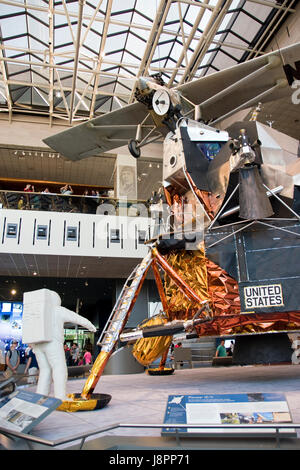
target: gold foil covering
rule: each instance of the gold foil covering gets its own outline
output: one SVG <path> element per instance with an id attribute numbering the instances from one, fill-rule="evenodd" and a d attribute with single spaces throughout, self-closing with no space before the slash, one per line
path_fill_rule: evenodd
<path id="1" fill-rule="evenodd" d="M 69 400 L 63 401 L 61 405 L 56 409 L 59 411 L 71 412 L 82 411 L 86 411 L 93 410 L 95 409 L 97 404 L 97 400 L 93 399 L 87 400 L 79 399 L 75 398 L 73 394 L 71 394 L 67 396 L 71 399 Z"/>
<path id="2" fill-rule="evenodd" d="M 90 374 L 85 383 L 81 396 L 85 399 L 90 395 L 91 395 L 101 375 L 110 356 L 110 354 L 109 353 L 105 351 L 101 351 L 97 357 L 94 363 Z"/>
<path id="3" fill-rule="evenodd" d="M 195 326 L 198 336 L 207 336 L 245 334 L 261 333 L 287 331 L 294 331 L 300 328 L 300 319 L 299 312 L 278 312 L 274 313 L 250 314 L 229 315 L 217 316 L 209 323 Z"/>
<path id="4" fill-rule="evenodd" d="M 170 347 L 172 340 L 173 336 L 162 336 L 160 337 L 142 338 L 136 341 L 133 347 L 132 353 L 133 355 L 139 363 L 145 366 L 149 365 L 155 360 L 159 357 Z M 156 326 L 165 324 L 168 320 L 167 317 L 161 314 L 144 321 L 139 327 Z"/>
<path id="5" fill-rule="evenodd" d="M 173 252 L 165 256 L 165 258 L 175 271 L 198 296 L 201 300 L 205 300 L 209 298 L 206 261 L 203 249 L 193 251 L 188 251 L 184 250 Z M 168 304 L 168 312 L 170 321 L 177 319 L 184 320 L 192 318 L 194 314 L 198 311 L 199 305 L 189 300 L 170 277 L 166 273 L 165 278 L 165 291 Z"/>
<path id="6" fill-rule="evenodd" d="M 241 309 L 239 293 L 238 282 L 234 279 L 224 270 L 218 265 L 208 259 L 206 259 L 209 298 L 211 299 L 214 315 L 222 315 L 229 314 L 231 315 L 240 313 Z"/>

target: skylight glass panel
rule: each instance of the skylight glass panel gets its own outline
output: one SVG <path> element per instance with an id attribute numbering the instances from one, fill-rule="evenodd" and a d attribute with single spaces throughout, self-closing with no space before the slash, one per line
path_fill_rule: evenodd
<path id="1" fill-rule="evenodd" d="M 108 52 L 117 50 L 124 49 L 127 37 L 127 35 L 126 33 L 123 33 L 112 36 L 110 36 L 106 42 L 105 47 L 105 53 L 109 53 Z"/>
<path id="2" fill-rule="evenodd" d="M 47 51 L 45 48 L 44 44 L 43 44 L 37 40 L 33 37 L 29 36 L 31 37 L 28 37 L 28 41 L 27 46 L 28 48 L 28 44 L 29 42 L 30 49 L 34 51 L 38 51 L 41 52 L 42 50 Z M 49 55 L 47 54 L 45 54 L 45 56 L 48 60 Z M 37 39 L 39 39 L 38 37 L 37 35 Z"/>
<path id="3" fill-rule="evenodd" d="M 84 35 L 84 32 L 83 30 L 81 36 L 81 41 L 82 41 L 84 36 L 85 36 L 84 43 L 82 44 L 86 47 L 89 47 L 90 49 L 95 51 L 96 53 L 98 52 L 100 48 L 101 38 L 99 35 L 94 32 L 90 30 L 87 34 L 88 35 Z"/>
<path id="4" fill-rule="evenodd" d="M 230 33 L 228 33 L 224 42 L 227 44 L 233 44 L 233 46 L 237 46 L 238 47 L 222 46 L 222 50 L 224 50 L 235 57 L 239 60 L 242 56 L 244 54 L 245 50 L 248 46 L 248 44 L 244 41 L 236 36 Z"/>
<path id="5" fill-rule="evenodd" d="M 118 78 L 118 85 L 122 86 L 125 90 L 125 94 L 126 93 L 126 89 L 128 93 L 128 89 L 131 90 L 135 83 L 135 80 L 131 79 Z"/>
<path id="6" fill-rule="evenodd" d="M 84 8 L 84 15 L 93 16 L 97 7 L 99 3 L 99 0 L 90 0 L 86 2 Z M 101 6 L 102 6 L 103 9 L 103 3 L 105 2 L 102 2 Z M 92 4 L 92 6 L 89 5 Z M 99 12 L 98 14 L 100 14 Z"/>
<path id="7" fill-rule="evenodd" d="M 272 10 L 272 8 L 264 5 L 258 5 L 254 3 L 248 2 L 247 1 L 243 8 L 243 10 L 244 10 L 248 12 L 253 16 L 263 21 L 265 20 Z"/>
<path id="8" fill-rule="evenodd" d="M 230 10 L 236 9 L 237 8 L 243 5 L 246 2 L 243 0 L 233 0 L 230 6 Z M 217 3 L 217 0 L 214 0 L 215 4 Z M 211 0 L 209 3 L 212 4 Z"/>
<path id="9" fill-rule="evenodd" d="M 25 9 L 21 7 L 8 5 L 4 4 L 0 4 L 0 16 L 8 15 L 17 13 L 25 11 L 23 10 Z"/>
<path id="10" fill-rule="evenodd" d="M 55 14 L 53 19 L 54 23 L 54 27 L 62 26 L 63 25 L 67 26 L 68 25 L 66 16 L 65 15 Z"/>
<path id="11" fill-rule="evenodd" d="M 31 89 L 27 89 L 23 95 L 18 99 L 18 103 L 23 104 L 31 105 L 32 94 L 31 93 Z"/>
<path id="12" fill-rule="evenodd" d="M 79 2 L 77 1 L 73 2 L 70 2 L 66 3 L 66 8 L 69 14 L 70 13 L 78 14 L 79 4 Z"/>
<path id="13" fill-rule="evenodd" d="M 231 13 L 227 13 L 229 14 L 226 14 L 218 29 L 218 31 L 223 31 L 227 29 L 228 29 L 229 25 L 230 22 L 233 17 L 233 14 Z"/>
<path id="14" fill-rule="evenodd" d="M 212 65 L 216 67 L 217 69 L 222 70 L 229 67 L 236 65 L 236 60 L 232 59 L 232 58 L 225 54 L 221 51 L 219 51 L 212 63 Z"/>
<path id="15" fill-rule="evenodd" d="M 123 96 L 128 95 L 128 97 L 130 96 L 131 92 L 128 88 L 123 86 L 121 83 L 117 82 L 116 83 L 115 88 L 115 92 L 116 94 L 125 95 Z"/>
<path id="16" fill-rule="evenodd" d="M 202 67 L 208 64 L 210 61 L 212 57 L 213 53 L 206 53 L 204 57 L 200 64 L 200 67 Z"/>
<path id="17" fill-rule="evenodd" d="M 179 16 L 178 3 L 176 2 L 174 3 L 172 3 L 170 8 L 166 19 L 166 23 L 172 22 L 175 21 L 179 21 Z M 181 6 L 181 10 L 183 13 L 186 9 L 186 6 L 182 5 Z"/>
<path id="18" fill-rule="evenodd" d="M 136 56 L 141 57 L 142 57 L 144 52 L 145 46 L 145 41 L 142 40 L 131 34 L 129 34 L 128 37 L 126 45 L 127 50 L 132 51 Z"/>
<path id="19" fill-rule="evenodd" d="M 31 68 L 33 73 L 34 83 L 38 83 L 43 84 L 49 83 L 49 77 L 47 73 L 43 67 L 32 66 Z"/>
<path id="20" fill-rule="evenodd" d="M 106 54 L 103 59 L 102 66 L 103 69 L 103 66 L 108 67 L 107 63 L 108 64 L 111 62 L 119 63 L 122 59 L 122 57 L 123 51 L 113 51 L 113 52 Z"/>
<path id="21" fill-rule="evenodd" d="M 43 96 L 37 89 L 33 88 L 32 91 L 32 104 L 38 106 L 49 106 L 49 104 Z"/>
<path id="22" fill-rule="evenodd" d="M 47 24 L 48 22 L 49 24 L 49 12 L 47 11 L 48 5 L 43 3 L 43 7 L 47 10 L 44 11 L 31 9 L 28 10 L 28 15 L 33 16 L 34 16 L 41 21 L 42 21 Z M 27 1 L 27 3 L 29 3 L 32 5 L 36 4 L 35 3 L 34 1 Z M 41 6 L 40 3 L 41 2 L 36 2 L 39 7 Z"/>
<path id="23" fill-rule="evenodd" d="M 149 18 L 146 18 L 137 11 L 136 10 L 133 14 L 132 19 L 132 23 L 139 25 L 143 25 L 147 27 L 151 27 L 152 23 L 152 19 L 148 17 Z M 148 16 L 148 12 L 146 11 L 147 16 Z"/>
<path id="24" fill-rule="evenodd" d="M 28 41 L 27 36 L 23 36 L 21 37 L 20 37 L 12 39 L 6 39 L 3 43 L 11 47 L 22 48 L 27 48 L 28 44 Z"/>
<path id="25" fill-rule="evenodd" d="M 133 9 L 135 5 L 135 0 L 125 0 L 127 1 L 121 0 L 114 0 L 113 3 L 112 8 L 112 12 L 119 12 L 119 13 L 125 10 L 125 11 L 129 9 Z"/>
<path id="26" fill-rule="evenodd" d="M 73 40 L 71 32 L 68 26 L 65 28 L 61 28 L 55 29 L 54 34 L 54 47 L 58 47 L 65 44 L 72 43 L 73 45 Z"/>
<path id="27" fill-rule="evenodd" d="M 2 35 L 3 38 L 8 38 L 17 35 L 24 34 L 24 36 L 27 32 L 26 18 L 25 15 L 19 15 L 17 16 L 0 20 Z"/>
<path id="28" fill-rule="evenodd" d="M 112 100 L 110 97 L 109 99 L 104 102 L 104 103 L 99 106 L 98 111 L 101 111 L 103 113 L 110 112 L 111 108 L 111 104 Z"/>
<path id="29" fill-rule="evenodd" d="M 132 16 L 132 12 L 123 12 L 125 13 L 112 14 L 111 17 L 112 20 L 121 21 L 119 22 L 130 24 Z"/>
<path id="30" fill-rule="evenodd" d="M 204 30 L 208 23 L 210 19 L 211 15 L 212 14 L 210 10 L 206 9 L 202 18 L 199 24 L 198 28 L 202 31 Z"/>
<path id="31" fill-rule="evenodd" d="M 141 12 L 146 16 L 153 19 L 155 17 L 157 10 L 157 2 L 153 0 L 152 1 L 138 0 L 136 2 L 136 10 Z"/>
<path id="32" fill-rule="evenodd" d="M 170 41 L 169 43 L 163 44 L 159 44 L 159 45 L 156 49 L 154 54 L 153 57 L 152 61 L 154 61 L 158 59 L 166 58 L 169 56 L 173 44 Z"/>
<path id="33" fill-rule="evenodd" d="M 251 42 L 252 40 L 258 32 L 261 26 L 257 21 L 253 20 L 243 13 L 241 12 L 238 16 L 232 27 L 232 31 L 235 32 L 248 41 Z M 247 25 L 247 27 L 244 26 Z"/>
<path id="34" fill-rule="evenodd" d="M 7 67 L 8 69 L 9 75 L 11 75 L 10 79 L 13 81 L 23 82 L 30 83 L 31 81 L 31 74 L 28 70 L 28 69 L 24 71 L 24 67 L 16 66 L 15 64 L 11 64 Z"/>
<path id="35" fill-rule="evenodd" d="M 186 10 L 183 16 L 185 20 L 192 24 L 194 24 L 195 20 L 199 14 L 203 9 L 199 7 L 191 6 L 187 9 Z M 183 12 L 183 9 L 182 10 Z"/>
<path id="36" fill-rule="evenodd" d="M 28 23 L 28 30 L 31 35 L 38 38 L 46 44 L 50 43 L 49 42 L 49 28 L 41 23 L 37 20 L 30 16 L 29 15 L 27 19 Z"/>
<path id="37" fill-rule="evenodd" d="M 190 25 L 185 22 L 184 23 L 184 32 L 185 36 L 189 36 L 192 30 L 192 26 Z M 194 19 L 195 21 L 195 18 Z M 186 39 L 187 41 L 187 38 Z"/>

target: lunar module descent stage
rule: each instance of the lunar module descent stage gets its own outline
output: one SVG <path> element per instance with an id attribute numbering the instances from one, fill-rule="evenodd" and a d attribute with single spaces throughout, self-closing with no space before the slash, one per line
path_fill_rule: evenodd
<path id="1" fill-rule="evenodd" d="M 133 355 L 143 366 L 148 366 L 161 356 L 160 366 L 152 373 L 167 374 L 171 371 L 165 367 L 168 352 L 174 334 L 182 332 L 186 338 L 229 336 L 243 337 L 265 333 L 290 332 L 300 330 L 299 294 L 300 290 L 300 250 L 299 193 L 300 175 L 299 142 L 254 120 L 236 123 L 224 131 L 219 130 L 189 119 L 179 119 L 175 131 L 168 134 L 164 142 L 164 168 L 165 196 L 172 215 L 171 231 L 147 241 L 149 252 L 127 279 L 98 342 L 101 349 L 81 394 L 62 404 L 61 409 L 71 411 L 83 409 L 80 404 L 92 402 L 93 392 L 110 357 L 119 341 L 134 343 Z M 150 267 L 152 268 L 163 308 L 163 313 L 144 321 L 135 331 L 122 333 Z"/>

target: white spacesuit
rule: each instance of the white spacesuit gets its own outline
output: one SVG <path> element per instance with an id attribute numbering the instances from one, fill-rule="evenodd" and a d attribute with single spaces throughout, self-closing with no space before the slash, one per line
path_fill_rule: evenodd
<path id="1" fill-rule="evenodd" d="M 62 400 L 66 400 L 66 386 L 68 375 L 64 349 L 64 322 L 73 323 L 84 327 L 93 333 L 97 330 L 90 321 L 72 311 L 61 306 L 61 300 L 59 296 L 56 292 L 45 289 L 24 293 L 24 306 L 22 334 L 22 342 L 27 344 L 32 343 L 39 367 L 39 378 L 36 392 L 43 395 L 49 395 L 50 391 L 51 381 L 53 378 L 54 386 L 54 396 Z"/>

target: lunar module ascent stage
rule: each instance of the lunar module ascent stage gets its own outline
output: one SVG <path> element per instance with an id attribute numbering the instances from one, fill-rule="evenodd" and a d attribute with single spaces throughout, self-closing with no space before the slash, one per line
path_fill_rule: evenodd
<path id="1" fill-rule="evenodd" d="M 175 132 L 167 135 L 164 144 L 164 167 L 165 195 L 172 221 L 172 230 L 147 241 L 149 252 L 127 279 L 98 342 L 101 349 L 81 394 L 70 396 L 71 400 L 63 403 L 60 409 L 73 411 L 99 406 L 93 396 L 93 392 L 110 357 L 119 341 L 133 343 L 133 355 L 144 367 L 161 357 L 158 369 L 148 369 L 153 375 L 168 374 L 174 370 L 165 367 L 167 356 L 174 334 L 182 333 L 186 339 L 207 336 L 236 337 L 236 347 L 242 351 L 238 360 L 243 364 L 242 340 L 261 336 L 267 349 L 266 362 L 282 362 L 282 351 L 274 346 L 274 333 L 284 333 L 300 330 L 299 294 L 300 290 L 299 261 L 300 257 L 299 190 L 297 185 L 299 176 L 298 141 L 256 121 L 236 123 L 225 131 L 220 131 L 195 121 L 183 119 L 178 122 Z M 124 332 L 128 318 L 150 267 L 153 271 L 163 310 L 160 314 L 145 320 L 136 330 Z M 247 344 L 247 363 L 255 362 L 251 350 Z M 105 396 L 103 406 L 107 403 L 110 399 Z"/>

